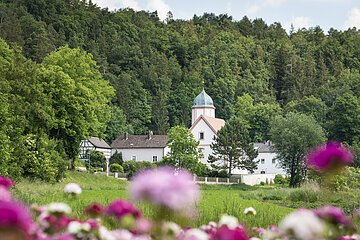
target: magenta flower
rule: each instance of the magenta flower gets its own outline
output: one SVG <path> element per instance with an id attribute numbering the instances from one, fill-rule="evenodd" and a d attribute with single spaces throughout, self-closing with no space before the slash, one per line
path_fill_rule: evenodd
<path id="1" fill-rule="evenodd" d="M 4 176 L 0 176 L 0 186 L 2 186 L 6 188 L 6 189 L 10 189 L 11 187 L 15 185 L 15 184 L 11 179 Z"/>
<path id="2" fill-rule="evenodd" d="M 147 170 L 135 176 L 130 186 L 131 196 L 136 200 L 147 200 L 154 204 L 154 205 L 163 206 L 173 210 L 183 210 L 189 207 L 194 207 L 199 198 L 199 186 L 193 182 L 193 178 L 191 174 L 185 170 L 182 170 L 176 174 L 175 169 L 167 167 L 162 167 L 160 168 Z"/>
<path id="3" fill-rule="evenodd" d="M 309 153 L 307 159 L 307 163 L 309 167 L 317 171 L 324 172 L 330 170 L 337 169 L 344 166 L 349 165 L 353 162 L 354 156 L 352 152 L 348 149 L 344 147 L 341 143 L 337 142 L 329 142 L 316 148 Z"/>
<path id="4" fill-rule="evenodd" d="M 96 217 L 102 214 L 104 210 L 101 204 L 97 203 L 93 203 L 91 204 L 85 209 L 85 213 L 88 214 L 93 217 Z"/>
<path id="5" fill-rule="evenodd" d="M 8 231 L 13 229 L 14 233 L 19 234 L 23 236 L 23 239 L 27 239 L 29 235 L 29 231 L 32 225 L 32 219 L 30 213 L 26 207 L 16 202 L 4 201 L 0 201 L 0 236 L 3 229 L 4 230 Z"/>
<path id="6" fill-rule="evenodd" d="M 113 216 L 118 219 L 120 219 L 125 216 L 127 215 L 131 215 L 136 219 L 141 217 L 141 211 L 134 207 L 132 203 L 122 200 L 115 200 L 111 203 L 110 203 L 106 210 L 106 214 Z"/>
<path id="7" fill-rule="evenodd" d="M 342 209 L 328 205 L 315 210 L 314 211 L 315 214 L 320 218 L 333 224 L 340 225 L 342 225 L 346 227 L 352 228 L 353 226 L 350 219 L 348 218 Z"/>
<path id="8" fill-rule="evenodd" d="M 211 238 L 214 240 L 248 240 L 249 238 L 245 229 L 245 228 L 240 225 L 235 228 L 230 229 L 227 225 L 222 225 L 217 231 L 213 237 Z"/>

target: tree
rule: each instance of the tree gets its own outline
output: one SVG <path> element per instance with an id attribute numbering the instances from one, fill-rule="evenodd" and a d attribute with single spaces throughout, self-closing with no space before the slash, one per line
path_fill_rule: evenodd
<path id="1" fill-rule="evenodd" d="M 360 98 L 349 94 L 345 94 L 338 98 L 337 98 L 330 110 L 329 115 L 328 128 L 329 134 L 329 138 L 335 140 L 345 142 L 351 145 L 355 142 L 360 141 Z"/>
<path id="2" fill-rule="evenodd" d="M 94 135 L 101 136 L 105 130 L 109 118 L 110 110 L 108 104 L 114 94 L 113 89 L 106 80 L 103 79 L 91 55 L 78 49 L 71 49 L 68 47 L 61 47 L 55 52 L 46 57 L 39 71 L 39 78 L 43 91 L 49 99 L 52 107 L 51 114 L 52 121 L 49 131 L 50 137 L 61 141 L 65 150 L 71 167 L 78 154 L 79 149 L 79 145 L 82 140 Z"/>
<path id="3" fill-rule="evenodd" d="M 117 106 L 111 106 L 111 111 L 110 118 L 107 124 L 105 135 L 106 135 L 105 139 L 110 145 L 113 140 L 114 140 L 122 133 L 127 132 L 131 132 L 129 128 L 130 127 L 126 125 L 126 117 L 123 112 L 121 108 Z"/>
<path id="4" fill-rule="evenodd" d="M 110 157 L 109 162 L 110 166 L 112 164 L 117 164 L 122 165 L 124 161 L 123 160 L 122 156 L 122 152 L 118 152 L 117 149 L 114 154 Z"/>
<path id="5" fill-rule="evenodd" d="M 230 178 L 233 169 L 245 169 L 252 173 L 256 169 L 257 163 L 254 159 L 257 155 L 250 138 L 249 131 L 246 123 L 238 118 L 232 118 L 226 122 L 225 126 L 219 130 L 216 137 L 214 137 L 215 142 L 211 143 L 211 149 L 213 150 L 213 154 L 209 156 L 208 162 L 211 163 L 212 168 L 221 169 L 227 169 Z"/>
<path id="6" fill-rule="evenodd" d="M 297 187 L 305 179 L 306 175 L 305 156 L 310 149 L 325 141 L 325 135 L 321 126 L 317 123 L 313 117 L 304 114 L 289 112 L 285 117 L 281 116 L 277 116 L 271 124 L 271 139 L 275 146 L 275 151 L 280 165 L 290 177 L 290 181 L 289 183 L 290 187 Z"/>
<path id="7" fill-rule="evenodd" d="M 86 167 L 90 169 L 91 168 L 101 168 L 105 169 L 106 167 L 106 159 L 103 153 L 95 150 L 89 150 L 87 151 L 88 159 L 85 163 Z"/>
<path id="8" fill-rule="evenodd" d="M 170 147 L 170 151 L 163 159 L 161 164 L 173 166 L 176 168 L 183 168 L 195 173 L 197 169 L 199 162 L 199 158 L 201 157 L 201 153 L 198 148 L 199 142 L 196 141 L 191 133 L 187 128 L 180 126 L 175 126 L 169 130 L 169 142 L 168 146 Z"/>

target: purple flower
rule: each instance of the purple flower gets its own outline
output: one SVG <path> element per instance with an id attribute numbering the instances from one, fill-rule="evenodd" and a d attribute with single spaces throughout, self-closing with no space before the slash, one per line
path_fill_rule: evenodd
<path id="1" fill-rule="evenodd" d="M 19 234 L 23 236 L 23 239 L 27 239 L 29 235 L 29 231 L 32 225 L 32 219 L 30 213 L 26 207 L 16 202 L 4 201 L 0 201 L 0 233 L 4 230 L 8 231 L 9 229 L 13 229 L 15 234 Z"/>
<path id="2" fill-rule="evenodd" d="M 315 210 L 314 211 L 315 214 L 320 218 L 331 223 L 338 225 L 343 225 L 346 227 L 352 228 L 353 226 L 350 219 L 349 219 L 343 211 L 342 209 L 328 205 Z"/>
<path id="3" fill-rule="evenodd" d="M 211 238 L 214 240 L 248 240 L 249 238 L 244 228 L 240 225 L 235 228 L 231 229 L 227 227 L 229 226 L 223 225 L 222 225 L 217 231 L 213 237 Z"/>
<path id="4" fill-rule="evenodd" d="M 8 189 L 0 185 L 0 201 L 11 201 L 12 199 L 11 193 L 8 190 Z"/>
<path id="5" fill-rule="evenodd" d="M 11 187 L 15 185 L 15 184 L 11 179 L 4 176 L 0 176 L 0 186 L 2 186 L 6 188 L 6 189 L 10 189 Z"/>
<path id="6" fill-rule="evenodd" d="M 122 200 L 115 200 L 111 203 L 110 203 L 106 210 L 106 213 L 115 217 L 118 219 L 120 219 L 126 215 L 131 215 L 135 218 L 140 218 L 141 216 L 141 212 L 136 208 L 132 205 L 132 203 Z"/>
<path id="7" fill-rule="evenodd" d="M 349 165 L 353 162 L 354 156 L 352 152 L 348 149 L 344 147 L 341 143 L 337 142 L 329 142 L 316 148 L 309 153 L 307 159 L 307 163 L 309 167 L 317 171 L 323 172 L 328 170 L 337 169 L 344 166 Z"/>
<path id="8" fill-rule="evenodd" d="M 155 169 L 147 170 L 135 176 L 130 186 L 131 196 L 136 200 L 147 200 L 154 204 L 154 205 L 163 206 L 173 210 L 183 210 L 189 207 L 194 207 L 199 197 L 199 187 L 193 182 L 193 178 L 191 174 L 185 170 L 176 173 L 175 169 L 167 167 L 162 167 Z"/>

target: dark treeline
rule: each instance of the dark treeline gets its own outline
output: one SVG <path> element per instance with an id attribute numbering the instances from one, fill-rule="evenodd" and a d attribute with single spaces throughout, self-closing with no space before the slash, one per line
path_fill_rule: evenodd
<path id="1" fill-rule="evenodd" d="M 228 119 L 240 113 L 246 113 L 252 128 L 253 141 L 264 141 L 268 139 L 268 124 L 272 115 L 295 111 L 312 115 L 326 131 L 328 138 L 344 141 L 356 148 L 360 149 L 360 31 L 355 28 L 342 31 L 331 29 L 326 33 L 319 27 L 291 31 L 288 35 L 279 23 L 267 24 L 261 19 L 250 20 L 246 17 L 237 22 L 226 14 L 218 16 L 206 13 L 201 16 L 195 16 L 190 20 L 175 20 L 170 12 L 164 22 L 160 21 L 156 12 L 134 11 L 128 8 L 114 12 L 101 8 L 89 1 L 71 0 L 0 0 L 0 36 L 15 49 L 21 49 L 23 55 L 37 64 L 41 64 L 46 56 L 58 48 L 65 45 L 91 53 L 103 78 L 109 81 L 115 90 L 115 95 L 111 103 L 112 110 L 108 127 L 105 133 L 108 141 L 112 141 L 117 134 L 126 130 L 136 134 L 142 134 L 151 129 L 157 134 L 166 134 L 169 128 L 176 125 L 190 126 L 192 99 L 204 88 L 214 100 L 218 118 Z M 246 103 L 253 114 L 243 110 L 241 103 Z"/>

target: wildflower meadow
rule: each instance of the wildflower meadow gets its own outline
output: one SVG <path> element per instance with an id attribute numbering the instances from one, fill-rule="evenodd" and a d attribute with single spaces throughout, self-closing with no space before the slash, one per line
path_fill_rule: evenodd
<path id="1" fill-rule="evenodd" d="M 101 177 L 92 186 L 85 178 L 80 183 L 68 182 L 64 185 L 45 186 L 28 183 L 16 183 L 5 177 L 0 177 L 0 239 L 50 240 L 98 239 L 104 240 L 160 239 L 199 240 L 212 239 L 216 240 L 249 239 L 320 240 L 324 239 L 345 240 L 360 239 L 359 228 L 360 209 L 355 209 L 350 214 L 338 207 L 327 204 L 309 209 L 302 208 L 296 209 L 242 198 L 241 194 L 244 189 L 251 188 L 243 185 L 226 187 L 203 187 L 193 182 L 192 175 L 185 170 L 166 167 L 160 167 L 138 173 L 128 185 L 120 180 Z M 352 162 L 353 154 L 339 143 L 329 143 L 312 150 L 307 157 L 308 167 L 326 175 L 325 182 L 334 180 L 326 176 L 340 171 Z M 90 198 L 91 187 L 97 188 L 101 181 L 107 182 L 109 190 L 95 190 Z M 25 190 L 34 187 L 39 193 L 44 190 L 46 194 L 38 198 L 34 194 L 26 195 Z M 78 180 L 88 177 L 86 175 L 72 176 Z M 118 187 L 117 191 L 111 191 L 113 187 Z M 24 201 L 18 200 L 16 196 Z"/>

